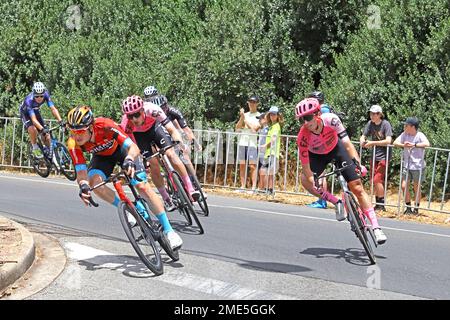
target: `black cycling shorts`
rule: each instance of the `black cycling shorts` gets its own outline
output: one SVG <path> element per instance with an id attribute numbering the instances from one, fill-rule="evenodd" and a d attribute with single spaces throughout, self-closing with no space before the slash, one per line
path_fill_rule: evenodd
<path id="1" fill-rule="evenodd" d="M 90 162 L 88 170 L 88 177 L 92 177 L 93 175 L 98 174 L 105 180 L 113 173 L 114 167 L 118 164 L 122 167 L 123 162 L 127 155 L 127 153 L 119 146 L 113 154 L 108 156 L 103 156 L 94 154 Z M 145 169 L 142 158 L 140 155 L 134 162 L 136 166 L 136 175 L 142 180 L 146 180 Z M 137 184 L 133 179 L 132 183 L 133 185 Z"/>
<path id="2" fill-rule="evenodd" d="M 313 153 L 309 151 L 310 167 L 313 173 L 320 175 L 325 170 L 326 166 L 334 160 L 337 167 L 342 167 L 342 164 L 351 165 L 341 172 L 346 181 L 349 182 L 360 179 L 359 175 L 356 172 L 356 166 L 347 151 L 341 140 L 338 140 L 338 143 L 334 149 L 327 154 L 319 154 Z"/>
<path id="3" fill-rule="evenodd" d="M 144 132 L 133 132 L 136 142 L 141 152 L 146 158 L 152 156 L 153 152 L 151 147 L 153 142 L 157 145 L 158 148 L 162 148 L 173 145 L 172 139 L 165 127 L 158 122 L 156 122 L 148 131 Z"/>
<path id="4" fill-rule="evenodd" d="M 27 111 L 21 111 L 20 114 L 21 119 L 26 129 L 27 129 L 31 126 L 34 126 L 30 116 Z M 35 113 L 37 120 L 43 127 L 44 125 L 44 121 L 39 111 L 36 110 Z"/>

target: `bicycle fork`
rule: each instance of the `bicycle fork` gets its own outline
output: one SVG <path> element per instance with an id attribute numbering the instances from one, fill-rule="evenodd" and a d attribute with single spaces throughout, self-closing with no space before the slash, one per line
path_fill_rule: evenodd
<path id="1" fill-rule="evenodd" d="M 117 192 L 121 201 L 129 205 L 130 207 L 134 206 L 138 212 L 145 220 L 149 220 L 149 216 L 144 206 L 140 200 L 134 188 L 131 188 L 132 192 L 136 199 L 137 199 L 135 204 L 127 197 L 122 187 L 121 181 L 115 181 L 113 184 L 115 189 Z"/>

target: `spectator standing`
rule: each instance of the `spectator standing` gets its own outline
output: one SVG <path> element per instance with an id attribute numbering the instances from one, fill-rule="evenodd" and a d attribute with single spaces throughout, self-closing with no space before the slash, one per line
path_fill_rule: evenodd
<path id="1" fill-rule="evenodd" d="M 424 171 L 426 165 L 424 157 L 425 153 L 425 148 L 430 146 L 429 140 L 427 138 L 422 132 L 418 131 L 419 125 L 419 120 L 415 117 L 408 117 L 404 123 L 404 130 L 400 136 L 393 142 L 394 146 L 403 148 L 403 163 L 402 182 L 401 186 L 405 197 L 406 209 L 404 214 L 418 214 L 418 209 L 420 205 L 421 193 L 420 187 L 424 176 Z M 413 186 L 415 197 L 415 208 L 411 211 L 411 200 L 408 183 L 413 180 Z"/>
<path id="2" fill-rule="evenodd" d="M 258 159 L 257 140 L 257 132 L 251 129 L 251 127 L 247 124 L 257 125 L 259 121 L 260 112 L 258 112 L 258 108 L 260 101 L 259 97 L 253 94 L 247 101 L 250 110 L 246 113 L 242 107 L 240 110 L 240 117 L 235 127 L 237 132 L 242 133 L 239 135 L 238 150 L 238 158 L 240 175 L 241 187 L 237 192 L 245 192 L 246 186 L 246 176 L 250 175 L 252 183 L 252 192 L 256 192 L 257 182 L 257 163 Z M 247 162 L 250 170 L 247 171 L 246 166 Z"/>
<path id="3" fill-rule="evenodd" d="M 269 129 L 266 138 L 264 160 L 263 164 L 261 168 L 261 177 L 263 181 L 264 189 L 268 190 L 269 195 L 274 195 L 274 175 L 278 172 L 279 168 L 279 162 L 281 142 L 281 127 L 284 121 L 282 114 L 279 112 L 279 108 L 276 106 L 272 106 L 269 111 L 265 116 Z"/>
<path id="4" fill-rule="evenodd" d="M 370 148 L 375 147 L 375 161 L 371 160 L 371 173 L 370 175 L 373 180 L 374 190 L 376 201 L 375 210 L 380 210 L 385 211 L 385 198 L 384 200 L 385 188 L 384 183 L 386 171 L 387 153 L 387 147 L 392 141 L 392 128 L 390 123 L 385 118 L 381 106 L 377 105 L 372 105 L 369 111 L 370 113 L 370 119 L 366 125 L 360 140 L 361 146 L 365 148 Z M 366 139 L 370 137 L 370 142 Z"/>
<path id="5" fill-rule="evenodd" d="M 265 144 L 266 146 L 266 137 L 269 130 L 269 126 L 267 124 L 266 117 L 266 113 L 262 113 L 257 117 L 260 122 L 256 125 L 250 121 L 244 120 L 247 125 L 251 128 L 252 132 L 258 132 L 258 159 L 257 168 L 259 173 L 258 186 L 257 192 L 265 188 L 264 187 L 262 175 L 262 166 L 264 162 L 264 157 L 266 149 Z"/>

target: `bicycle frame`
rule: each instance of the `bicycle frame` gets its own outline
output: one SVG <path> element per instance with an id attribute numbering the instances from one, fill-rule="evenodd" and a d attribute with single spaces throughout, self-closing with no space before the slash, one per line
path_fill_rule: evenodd
<path id="1" fill-rule="evenodd" d="M 318 185 L 318 183 L 321 178 L 324 178 L 332 175 L 336 175 L 339 183 L 341 186 L 344 199 L 343 200 L 345 210 L 352 210 L 346 207 L 347 203 L 351 203 L 345 197 L 350 198 L 355 202 L 357 202 L 354 195 L 350 189 L 349 190 L 348 184 L 343 175 L 342 176 L 342 171 L 346 169 L 350 165 L 346 164 L 340 168 L 336 169 L 336 166 L 333 162 L 333 171 L 329 173 L 323 175 L 319 177 L 315 174 L 314 177 L 316 188 Z M 368 220 L 360 208 L 358 208 L 358 212 L 354 212 L 355 216 L 357 214 L 362 224 L 363 230 L 365 233 L 369 233 L 376 248 L 378 244 L 375 238 L 373 229 L 371 224 L 366 220 Z M 357 227 L 356 222 L 350 220 L 350 215 L 348 215 L 351 225 Z"/>

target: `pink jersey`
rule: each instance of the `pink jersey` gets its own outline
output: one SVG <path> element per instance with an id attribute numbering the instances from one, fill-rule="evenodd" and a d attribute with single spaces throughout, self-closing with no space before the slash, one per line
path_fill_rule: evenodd
<path id="1" fill-rule="evenodd" d="M 297 141 L 300 159 L 302 164 L 309 164 L 309 151 L 316 154 L 327 154 L 336 147 L 339 139 L 344 137 L 347 135 L 344 127 L 338 116 L 332 113 L 327 113 L 320 116 L 323 122 L 324 126 L 320 134 L 315 134 L 310 131 L 304 126 L 302 126 L 298 134 Z"/>
<path id="2" fill-rule="evenodd" d="M 127 116 L 124 114 L 122 117 L 121 123 L 120 125 L 125 132 L 130 135 L 134 132 L 145 132 L 152 128 L 157 119 L 161 124 L 166 125 L 170 121 L 167 117 L 163 110 L 157 105 L 149 102 L 144 102 L 144 107 L 145 118 L 144 123 L 140 126 L 135 126 L 132 122 L 128 120 Z"/>

